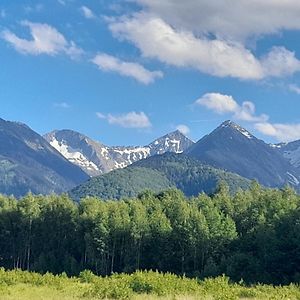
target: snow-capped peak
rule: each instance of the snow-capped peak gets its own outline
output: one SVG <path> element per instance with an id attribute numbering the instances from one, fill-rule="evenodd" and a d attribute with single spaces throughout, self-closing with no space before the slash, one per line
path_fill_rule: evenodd
<path id="1" fill-rule="evenodd" d="M 223 128 L 229 127 L 234 129 L 236 130 L 247 138 L 249 139 L 253 139 L 254 137 L 251 133 L 244 128 L 230 120 L 226 120 L 228 121 L 223 122 L 220 127 Z"/>
<path id="2" fill-rule="evenodd" d="M 177 130 L 166 135 L 145 146 L 141 146 L 117 147 L 118 146 L 109 147 L 94 141 L 80 133 L 69 130 L 63 130 L 59 131 L 54 131 L 44 136 L 46 140 L 66 158 L 71 162 L 79 166 L 92 177 L 119 168 L 123 168 L 139 160 L 144 159 L 150 156 L 167 152 L 181 153 L 194 143 Z"/>

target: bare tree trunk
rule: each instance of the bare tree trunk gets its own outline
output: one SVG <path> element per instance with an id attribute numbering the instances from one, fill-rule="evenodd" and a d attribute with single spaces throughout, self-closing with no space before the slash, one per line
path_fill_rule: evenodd
<path id="1" fill-rule="evenodd" d="M 140 264 L 141 250 L 141 237 L 138 242 L 138 246 L 137 261 L 137 270 L 141 269 L 140 268 Z"/>
<path id="2" fill-rule="evenodd" d="M 114 271 L 114 263 L 115 253 L 116 241 L 114 238 L 112 251 L 111 266 L 111 275 Z"/>
<path id="3" fill-rule="evenodd" d="M 28 240 L 27 255 L 27 269 L 29 272 L 30 268 L 30 263 L 31 247 L 31 237 L 32 225 L 32 221 L 30 218 L 29 227 L 29 235 Z"/>

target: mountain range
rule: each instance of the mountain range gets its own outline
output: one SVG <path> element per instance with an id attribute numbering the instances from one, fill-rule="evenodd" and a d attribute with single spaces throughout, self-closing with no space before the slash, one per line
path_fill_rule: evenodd
<path id="1" fill-rule="evenodd" d="M 57 130 L 44 135 L 45 139 L 68 160 L 78 166 L 84 171 L 91 176 L 97 176 L 111 171 L 115 169 L 123 168 L 139 160 L 158 154 L 162 154 L 168 152 L 181 153 L 188 149 L 188 148 L 195 143 L 189 139 L 180 132 L 179 130 L 172 132 L 157 139 L 148 145 L 139 147 L 135 147 L 131 146 L 127 147 L 123 146 L 116 146 L 110 147 L 95 141 L 80 133 L 69 130 Z"/>
<path id="2" fill-rule="evenodd" d="M 227 181 L 232 189 L 238 186 L 245 187 L 254 179 L 267 187 L 281 187 L 288 183 L 300 192 L 300 141 L 295 141 L 290 143 L 268 144 L 257 138 L 248 131 L 232 121 L 226 121 L 213 131 L 195 143 L 188 138 L 179 131 L 175 131 L 159 138 L 147 145 L 139 147 L 135 146 L 107 146 L 80 133 L 70 130 L 58 130 L 50 132 L 43 137 L 25 125 L 17 122 L 11 122 L 0 119 L 0 193 L 12 194 L 18 197 L 23 195 L 30 191 L 37 194 L 60 193 L 70 191 L 76 198 L 94 194 L 106 198 L 135 195 L 145 189 L 151 189 L 155 191 L 171 187 L 180 188 L 187 195 L 194 195 L 202 191 L 209 193 L 213 192 L 220 181 Z"/>

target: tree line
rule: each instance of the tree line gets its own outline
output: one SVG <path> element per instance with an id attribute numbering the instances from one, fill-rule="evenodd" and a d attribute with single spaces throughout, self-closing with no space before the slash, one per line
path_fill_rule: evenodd
<path id="1" fill-rule="evenodd" d="M 30 194 L 17 201 L 14 197 L 0 196 L 0 266 L 10 269 L 18 268 L 29 271 L 60 273 L 65 272 L 74 276 L 83 270 L 88 269 L 99 275 L 106 275 L 123 272 L 131 273 L 137 270 L 157 270 L 201 278 L 225 274 L 235 281 L 243 280 L 249 283 L 260 282 L 278 284 L 300 281 L 300 196 L 292 189 L 288 187 L 281 190 L 263 188 L 254 182 L 249 190 L 240 190 L 232 196 L 227 186 L 222 183 L 214 195 L 201 194 L 197 197 L 187 198 L 179 190 L 173 189 L 158 194 L 148 191 L 144 192 L 134 199 L 126 199 L 118 201 L 103 201 L 96 198 L 88 197 L 75 204 L 67 195 L 37 196 Z"/>

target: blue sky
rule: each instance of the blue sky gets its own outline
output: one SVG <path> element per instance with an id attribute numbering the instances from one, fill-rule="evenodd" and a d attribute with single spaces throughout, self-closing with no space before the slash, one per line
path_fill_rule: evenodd
<path id="1" fill-rule="evenodd" d="M 215 128 L 224 120 L 231 119 L 242 125 L 257 136 L 269 142 L 286 141 L 300 139 L 300 22 L 300 4 L 298 0 L 278 1 L 242 0 L 232 7 L 232 1 L 200 0 L 127 0 L 119 1 L 97 0 L 90 1 L 60 0 L 28 1 L 0 1 L 0 90 L 1 118 L 24 122 L 37 132 L 43 134 L 54 129 L 74 129 L 108 145 L 143 145 L 164 134 L 179 128 L 191 138 L 197 140 Z"/>

